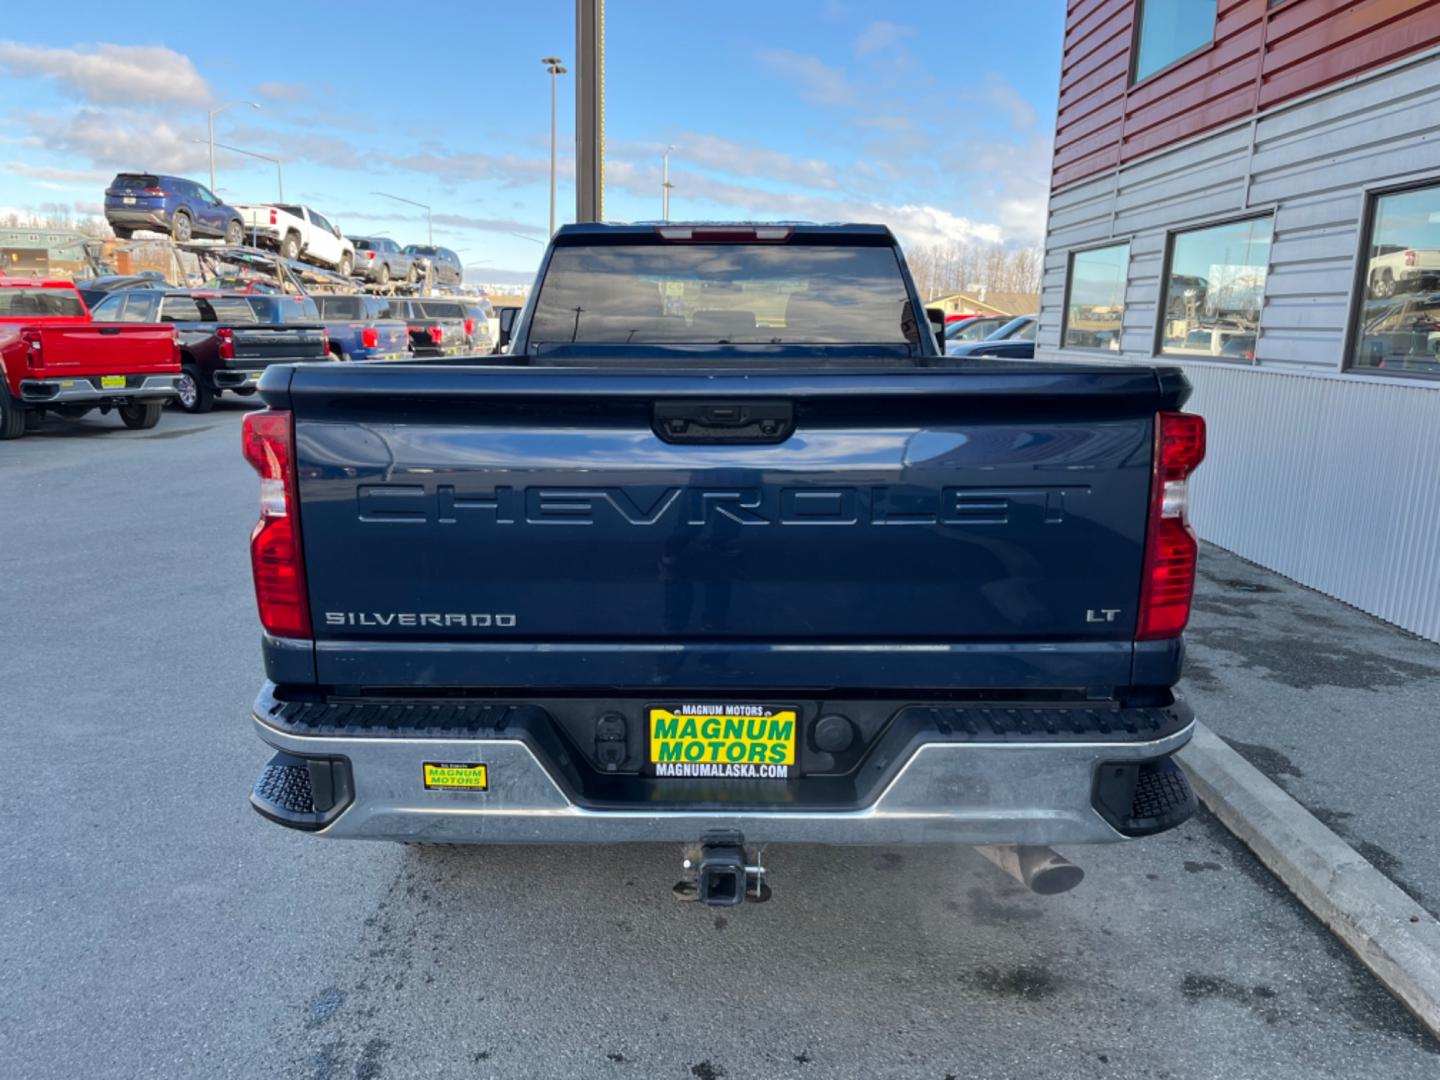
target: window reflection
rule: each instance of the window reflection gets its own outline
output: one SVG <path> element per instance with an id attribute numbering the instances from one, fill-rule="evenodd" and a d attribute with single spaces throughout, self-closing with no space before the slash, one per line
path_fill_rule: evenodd
<path id="1" fill-rule="evenodd" d="M 1274 222 L 1268 217 L 1179 233 L 1174 236 L 1166 292 L 1161 352 L 1167 355 L 1217 358 L 1245 362 L 1254 360 Z"/>
<path id="2" fill-rule="evenodd" d="M 1101 249 L 1079 252 L 1073 255 L 1066 308 L 1065 347 L 1119 350 L 1129 261 L 1129 244 L 1123 244 Z"/>
<path id="3" fill-rule="evenodd" d="M 1404 374 L 1440 376 L 1440 185 L 1381 196 L 1374 201 L 1370 226 L 1370 244 L 1363 278 L 1364 290 L 1355 342 L 1354 367 Z"/>

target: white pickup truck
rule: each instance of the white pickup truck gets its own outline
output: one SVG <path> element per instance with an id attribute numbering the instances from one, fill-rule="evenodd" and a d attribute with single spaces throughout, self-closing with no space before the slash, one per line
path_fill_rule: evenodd
<path id="1" fill-rule="evenodd" d="M 336 270 L 343 275 L 349 275 L 354 267 L 355 251 L 353 243 L 329 220 L 306 206 L 277 204 L 273 205 L 244 205 L 236 207 L 242 218 L 247 239 L 259 246 L 276 250 L 286 259 L 301 259 Z"/>
<path id="2" fill-rule="evenodd" d="M 1440 249 L 1422 249 L 1406 248 L 1399 245 L 1379 245 L 1372 252 L 1368 273 L 1369 290 L 1372 298 L 1383 299 L 1391 297 L 1402 291 L 1429 291 L 1440 288 Z"/>

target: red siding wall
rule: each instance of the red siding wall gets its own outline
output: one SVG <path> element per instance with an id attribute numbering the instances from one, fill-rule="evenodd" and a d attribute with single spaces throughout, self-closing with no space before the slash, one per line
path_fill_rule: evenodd
<path id="1" fill-rule="evenodd" d="M 1068 0 L 1052 182 L 1056 189 L 1240 117 L 1440 43 L 1440 0 L 1289 0 L 1272 8 L 1266 0 L 1219 0 L 1214 41 L 1137 85 L 1129 84 L 1137 0 Z"/>

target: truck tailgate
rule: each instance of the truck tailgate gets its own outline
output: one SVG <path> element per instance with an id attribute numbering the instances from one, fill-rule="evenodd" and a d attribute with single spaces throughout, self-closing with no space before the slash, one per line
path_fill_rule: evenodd
<path id="1" fill-rule="evenodd" d="M 238 325 L 233 328 L 234 355 L 231 365 L 248 367 L 272 363 L 328 359 L 328 348 L 323 325 Z"/>
<path id="2" fill-rule="evenodd" d="M 1150 489 L 1154 413 L 1182 402 L 1184 389 L 1163 386 L 1153 369 L 1009 365 L 965 371 L 684 374 L 680 373 L 368 366 L 363 369 L 296 368 L 287 395 L 265 395 L 295 410 L 302 530 L 321 681 L 380 684 L 400 680 L 515 686 L 545 679 L 558 652 L 573 684 L 578 657 L 598 682 L 717 686 L 731 682 L 726 666 L 750 663 L 794 686 L 843 686 L 854 657 L 889 650 L 881 667 L 917 686 L 1064 685 L 1065 655 L 1083 656 L 1086 679 L 1128 680 Z M 732 408 L 782 421 L 766 442 L 720 442 Z M 696 416 L 687 439 L 670 428 L 674 417 Z M 720 429 L 704 420 L 719 409 Z"/>
<path id="3" fill-rule="evenodd" d="M 167 326 L 115 323 L 78 323 L 72 326 L 45 326 L 40 329 L 42 367 L 31 369 L 35 375 L 49 377 L 124 374 L 178 373 L 179 366 L 174 344 L 174 330 Z"/>

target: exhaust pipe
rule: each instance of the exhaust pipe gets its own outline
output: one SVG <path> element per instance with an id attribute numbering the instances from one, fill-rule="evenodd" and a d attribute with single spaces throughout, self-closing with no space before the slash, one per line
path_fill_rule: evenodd
<path id="1" fill-rule="evenodd" d="M 976 846 L 978 852 L 1027 888 L 1039 895 L 1054 895 L 1066 892 L 1077 886 L 1084 877 L 1084 871 L 1048 847 L 1034 846 Z"/>

